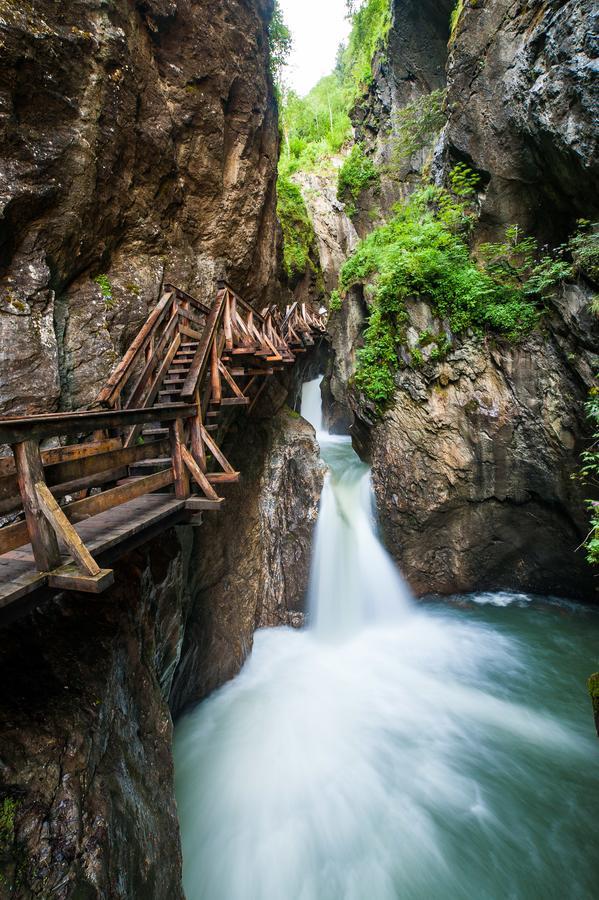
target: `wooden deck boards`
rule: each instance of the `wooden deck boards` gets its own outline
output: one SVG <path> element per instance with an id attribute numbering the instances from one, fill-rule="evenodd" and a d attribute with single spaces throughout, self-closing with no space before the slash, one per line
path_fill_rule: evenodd
<path id="1" fill-rule="evenodd" d="M 93 555 L 98 555 L 127 540 L 134 535 L 185 508 L 185 501 L 176 498 L 169 494 L 147 494 L 99 514 L 75 525 L 77 532 Z M 37 589 L 45 586 L 48 581 L 47 574 L 37 573 L 31 545 L 27 545 L 0 556 L 0 608 L 4 607 Z M 61 560 L 63 564 L 69 563 L 71 559 L 61 544 Z"/>

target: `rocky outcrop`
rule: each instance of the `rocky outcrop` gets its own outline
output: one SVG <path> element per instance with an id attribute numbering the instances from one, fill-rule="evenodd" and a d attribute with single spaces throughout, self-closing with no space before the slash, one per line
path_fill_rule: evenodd
<path id="1" fill-rule="evenodd" d="M 350 423 L 357 449 L 370 460 L 384 538 L 417 593 L 466 591 L 482 588 L 513 588 L 591 598 L 596 594 L 592 575 L 578 549 L 587 532 L 584 498 L 586 491 L 572 477 L 580 465 L 580 452 L 588 437 L 583 404 L 599 364 L 599 323 L 590 310 L 590 288 L 572 284 L 551 300 L 539 331 L 520 344 L 450 334 L 448 323 L 436 320 L 425 298 L 408 303 L 407 345 L 426 332 L 451 337 L 453 348 L 443 363 L 429 361 L 431 347 L 421 346 L 422 368 L 412 368 L 409 354 L 401 350 L 396 398 L 380 420 L 353 388 L 356 354 L 368 313 L 367 296 L 354 288 L 330 324 L 335 359 L 325 393 L 331 422 Z M 455 163 L 464 161 L 482 174 L 481 217 L 475 238 L 478 242 L 516 222 L 541 239 L 564 239 L 578 215 L 591 219 L 596 213 L 597 156 L 595 119 L 598 102 L 592 79 L 596 69 L 596 51 L 591 36 L 596 13 L 591 3 L 466 2 L 447 62 L 447 122 L 435 152 L 434 169 L 440 180 Z M 358 135 L 383 164 L 392 151 L 394 114 L 416 97 L 444 85 L 442 36 L 449 10 L 396 1 L 388 51 L 376 63 L 369 97 L 356 111 Z M 380 202 L 383 210 L 420 175 L 424 156 L 416 154 L 398 175 L 399 194 L 384 182 Z M 427 27 L 416 27 L 420 14 Z"/>
<path id="2" fill-rule="evenodd" d="M 175 712 L 205 696 L 208 692 L 236 674 L 251 649 L 254 631 L 257 627 L 302 624 L 305 594 L 308 582 L 312 534 L 316 519 L 324 472 L 312 427 L 295 413 L 284 407 L 274 418 L 245 429 L 232 444 L 231 460 L 243 471 L 242 482 L 226 490 L 226 509 L 208 518 L 198 533 L 190 575 L 196 599 L 188 621 L 181 663 L 177 672 L 172 702 Z"/>
<path id="3" fill-rule="evenodd" d="M 598 134 L 599 100 L 596 87 L 599 71 L 597 36 L 599 13 L 593 0 L 551 0 L 539 3 L 517 0 L 476 3 L 466 0 L 449 60 L 447 106 L 449 117 L 440 152 L 446 166 L 463 160 L 483 174 L 487 187 L 482 205 L 481 234 L 494 234 L 512 222 L 543 238 L 560 240 L 572 231 L 578 216 L 595 219 L 599 210 L 599 171 Z"/>
<path id="4" fill-rule="evenodd" d="M 566 344 L 548 330 L 516 346 L 474 339 L 464 342 L 441 364 L 425 364 L 421 370 L 405 369 L 398 378 L 399 390 L 391 408 L 371 432 L 373 479 L 385 540 L 416 593 L 451 593 L 476 589 L 517 589 L 593 600 L 596 593 L 593 576 L 579 548 L 588 529 L 584 503 L 585 490 L 574 479 L 586 431 L 583 406 L 590 374 L 597 360 L 569 330 Z M 569 290 L 570 310 L 579 309 L 579 325 L 588 326 L 586 306 L 578 291 Z"/>
<path id="5" fill-rule="evenodd" d="M 183 898 L 177 814 L 173 796 L 172 729 L 168 699 L 182 641 L 185 613 L 190 597 L 184 578 L 190 547 L 189 535 L 169 533 L 118 564 L 114 589 L 99 597 L 70 595 L 58 599 L 2 631 L 0 646 L 0 810 L 9 811 L 0 828 L 0 898 L 121 898 Z"/>
<path id="6" fill-rule="evenodd" d="M 0 79 L 0 113 L 3 124 L 0 151 L 0 413 L 39 412 L 89 404 L 155 302 L 163 281 L 170 281 L 210 299 L 215 277 L 226 277 L 248 299 L 268 299 L 276 278 L 275 178 L 278 150 L 276 113 L 268 67 L 267 22 L 272 0 L 220 0 L 211 3 L 74 0 L 66 5 L 48 0 L 18 3 L 0 0 L 0 37 L 4 59 Z"/>

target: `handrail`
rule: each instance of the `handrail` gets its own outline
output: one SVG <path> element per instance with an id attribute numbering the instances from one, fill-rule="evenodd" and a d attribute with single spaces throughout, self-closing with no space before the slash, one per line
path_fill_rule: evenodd
<path id="1" fill-rule="evenodd" d="M 192 295 L 170 283 L 165 283 L 164 288 L 173 292 L 177 295 L 181 296 L 188 300 L 200 310 L 203 314 L 208 315 L 210 311 L 210 307 L 203 303 Z"/>
<path id="2" fill-rule="evenodd" d="M 193 400 L 196 391 L 205 373 L 207 367 L 211 345 L 223 316 L 225 307 L 226 288 L 222 288 L 218 293 L 207 320 L 205 328 L 190 367 L 189 373 L 184 383 L 181 395 L 182 401 Z"/>
<path id="3" fill-rule="evenodd" d="M 154 421 L 172 421 L 178 418 L 185 418 L 195 414 L 195 406 L 183 403 L 174 403 L 167 406 L 120 410 L 84 411 L 0 419 L 0 444 L 13 444 L 26 440 L 40 440 L 51 437 L 82 434 L 105 429 L 146 423 Z"/>
<path id="4" fill-rule="evenodd" d="M 121 361 L 114 370 L 97 398 L 97 402 L 101 404 L 110 404 L 118 394 L 119 387 L 123 385 L 130 370 L 139 352 L 143 350 L 149 342 L 153 332 L 161 321 L 172 297 L 172 291 L 164 294 L 142 327 Z"/>

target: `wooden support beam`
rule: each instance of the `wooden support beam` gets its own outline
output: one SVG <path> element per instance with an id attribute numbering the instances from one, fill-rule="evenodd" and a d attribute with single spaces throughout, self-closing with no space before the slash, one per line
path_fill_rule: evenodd
<path id="1" fill-rule="evenodd" d="M 201 489 L 208 500 L 216 501 L 220 499 L 210 483 L 207 476 L 201 470 L 185 446 L 183 444 L 181 452 L 183 460 L 189 471 L 193 479 Z M 187 499 L 186 506 L 189 501 Z"/>
<path id="2" fill-rule="evenodd" d="M 42 480 L 36 483 L 35 488 L 39 505 L 46 518 L 58 537 L 62 539 L 74 559 L 88 576 L 96 576 L 100 574 L 100 568 L 49 490 L 47 486 Z"/>
<path id="3" fill-rule="evenodd" d="M 190 489 L 189 478 L 183 456 L 183 450 L 187 452 L 185 446 L 185 440 L 183 420 L 179 419 L 172 423 L 169 428 L 171 447 L 171 456 L 173 467 L 175 486 L 175 494 L 178 499 L 186 499 L 190 493 Z"/>
<path id="4" fill-rule="evenodd" d="M 224 310 L 223 325 L 225 337 L 225 345 L 228 350 L 232 350 L 233 346 L 232 320 L 231 311 L 231 297 L 228 290 L 225 297 L 225 305 Z"/>
<path id="5" fill-rule="evenodd" d="M 202 471 L 206 472 L 206 457 L 202 433 L 202 427 L 203 419 L 200 399 L 199 388 L 196 392 L 197 415 L 190 421 L 190 432 L 191 452 L 193 457 Z"/>
<path id="6" fill-rule="evenodd" d="M 45 572 L 60 566 L 60 552 L 56 535 L 44 515 L 40 507 L 36 490 L 36 483 L 45 481 L 38 442 L 33 440 L 27 440 L 18 443 L 13 446 L 19 488 L 26 520 L 28 535 L 31 542 L 35 561 L 39 571 Z"/>
<path id="7" fill-rule="evenodd" d="M 214 457 L 219 463 L 225 472 L 231 473 L 235 471 L 218 446 L 211 437 L 206 428 L 202 426 L 202 435 L 206 445 Z"/>
<path id="8" fill-rule="evenodd" d="M 61 567 L 48 574 L 48 585 L 52 588 L 62 590 L 70 590 L 94 594 L 100 594 L 114 583 L 114 573 L 112 569 L 101 569 L 97 575 L 93 576 L 81 574 L 73 563 Z"/>
<path id="9" fill-rule="evenodd" d="M 211 499 L 198 497 L 192 497 L 185 501 L 185 509 L 193 512 L 210 511 L 217 511 L 221 509 L 225 501 L 224 498 Z"/>
<path id="10" fill-rule="evenodd" d="M 122 442 L 120 438 L 98 440 L 90 443 L 75 444 L 41 451 L 42 465 L 47 466 L 88 457 L 118 449 L 122 447 Z M 16 469 L 13 455 L 0 458 L 0 478 L 16 474 Z"/>
<path id="11" fill-rule="evenodd" d="M 211 372 L 212 394 L 212 398 L 215 403 L 220 403 L 222 396 L 222 388 L 219 369 L 219 360 L 216 334 L 211 347 Z"/>
<path id="12" fill-rule="evenodd" d="M 236 397 L 244 399 L 244 395 L 240 388 L 235 381 L 227 369 L 227 367 L 219 360 L 218 364 L 219 370 L 225 379 L 227 383 L 233 391 Z"/>

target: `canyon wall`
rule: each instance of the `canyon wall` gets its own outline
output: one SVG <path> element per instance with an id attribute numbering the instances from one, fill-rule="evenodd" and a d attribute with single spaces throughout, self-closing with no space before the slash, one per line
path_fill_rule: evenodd
<path id="1" fill-rule="evenodd" d="M 350 420 L 357 449 L 371 461 L 382 530 L 388 546 L 417 594 L 493 588 L 521 589 L 593 599 L 597 590 L 580 546 L 588 530 L 584 499 L 589 491 L 573 478 L 589 436 L 582 407 L 599 366 L 599 322 L 589 306 L 596 288 L 581 281 L 557 291 L 537 332 L 516 344 L 490 336 L 452 335 L 447 321 L 438 320 L 424 297 L 407 304 L 409 324 L 393 401 L 380 417 L 353 385 L 356 357 L 368 315 L 368 296 L 355 287 L 330 319 L 334 358 L 325 392 L 331 422 Z M 375 63 L 373 83 L 354 113 L 357 136 L 382 165 L 394 157 L 396 112 L 426 92 L 446 85 L 445 123 L 435 141 L 383 176 L 380 194 L 367 193 L 361 198 L 358 225 L 389 214 L 390 203 L 409 192 L 429 170 L 440 183 L 454 164 L 464 161 L 481 174 L 480 217 L 473 243 L 501 235 L 513 223 L 542 240 L 563 241 L 572 231 L 577 217 L 595 217 L 599 164 L 596 150 L 597 92 L 597 49 L 591 37 L 598 14 L 591 3 L 467 2 L 446 52 L 440 39 L 444 27 L 449 35 L 449 10 L 397 0 L 388 46 Z M 422 368 L 411 367 L 408 351 L 426 331 L 451 338 L 451 349 L 443 361 L 432 361 L 425 345 Z"/>
<path id="2" fill-rule="evenodd" d="M 217 0 L 207 3 L 142 0 L 74 0 L 66 4 L 45 0 L 17 3 L 6 0 L 0 3 L 0 32 L 3 60 L 0 76 L 0 181 L 0 413 L 11 414 L 73 408 L 90 403 L 156 301 L 163 282 L 170 281 L 210 301 L 216 278 L 224 277 L 250 301 L 269 299 L 275 287 L 277 233 L 275 183 L 279 138 L 268 61 L 267 23 L 272 0 Z"/>
<path id="3" fill-rule="evenodd" d="M 206 4 L 181 0 L 76 0 L 70 4 L 0 2 L 0 28 L 2 45 L 0 166 L 2 171 L 0 237 L 0 414 L 63 410 L 90 403 L 169 280 L 210 302 L 216 279 L 224 277 L 249 300 L 262 304 L 279 298 L 279 230 L 275 210 L 275 183 L 279 138 L 268 56 L 269 0 L 218 0 Z M 242 472 L 242 483 L 230 488 L 223 512 L 207 514 L 203 526 L 172 528 L 115 564 L 115 586 L 100 597 L 72 594 L 37 598 L 38 608 L 2 628 L 0 646 L 0 898 L 106 898 L 172 900 L 182 897 L 179 838 L 172 777 L 172 714 L 236 674 L 250 649 L 255 626 L 299 622 L 308 578 L 310 546 L 322 476 L 313 430 L 284 406 L 289 389 L 295 397 L 298 385 L 287 382 L 270 386 L 251 418 L 242 415 L 231 435 L 231 457 Z"/>

